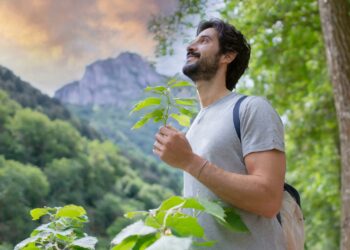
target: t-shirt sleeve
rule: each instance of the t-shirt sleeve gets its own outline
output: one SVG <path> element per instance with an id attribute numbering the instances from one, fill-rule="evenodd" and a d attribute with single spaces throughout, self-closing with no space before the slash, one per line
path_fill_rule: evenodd
<path id="1" fill-rule="evenodd" d="M 284 152 L 284 131 L 283 124 L 279 116 L 268 101 L 265 98 L 253 96 L 246 99 L 242 104 L 240 111 L 241 131 L 242 145 L 243 157 L 253 152 L 257 152 L 266 151 L 274 149 Z"/>

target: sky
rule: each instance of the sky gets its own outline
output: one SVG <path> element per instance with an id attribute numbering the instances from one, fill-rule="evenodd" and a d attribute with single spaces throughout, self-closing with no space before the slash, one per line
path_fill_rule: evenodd
<path id="1" fill-rule="evenodd" d="M 147 29 L 147 22 L 154 15 L 170 15 L 176 8 L 178 0 L 29 0 L 0 0 L 0 65 L 10 69 L 23 80 L 28 82 L 48 95 L 52 96 L 55 90 L 72 81 L 81 79 L 86 66 L 95 61 L 117 56 L 122 52 L 128 51 L 137 53 L 148 60 L 157 62 L 157 68 L 160 73 L 167 74 L 174 74 L 180 71 L 185 58 L 185 46 L 175 46 L 181 50 L 171 57 L 156 59 L 154 55 L 155 43 L 152 36 Z"/>

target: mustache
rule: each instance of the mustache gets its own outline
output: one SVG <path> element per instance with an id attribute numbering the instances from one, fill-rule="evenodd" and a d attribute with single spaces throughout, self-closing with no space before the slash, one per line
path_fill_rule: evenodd
<path id="1" fill-rule="evenodd" d="M 191 51 L 188 51 L 187 53 L 187 57 L 192 56 L 196 57 L 200 57 L 200 53 Z"/>

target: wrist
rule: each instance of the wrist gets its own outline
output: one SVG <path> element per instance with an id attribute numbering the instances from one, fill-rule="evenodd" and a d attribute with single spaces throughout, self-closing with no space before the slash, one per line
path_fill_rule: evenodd
<path id="1" fill-rule="evenodd" d="M 208 161 L 205 159 L 195 154 L 194 153 L 187 163 L 183 170 L 195 177 L 198 178 L 198 177 L 205 166 L 206 165 L 208 164 Z"/>

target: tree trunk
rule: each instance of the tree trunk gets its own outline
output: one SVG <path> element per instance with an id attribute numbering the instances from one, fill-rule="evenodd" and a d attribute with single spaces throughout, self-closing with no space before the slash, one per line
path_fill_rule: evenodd
<path id="1" fill-rule="evenodd" d="M 326 49 L 328 68 L 333 86 L 335 102 L 340 133 L 341 161 L 342 166 L 341 183 L 342 207 L 341 216 L 341 250 L 350 250 L 350 4 L 348 0 L 318 0 L 324 40 Z"/>

